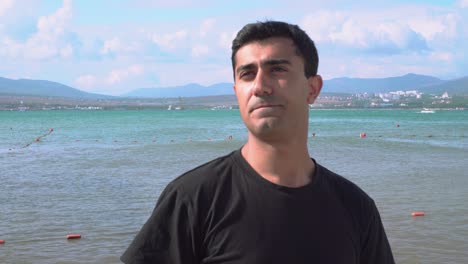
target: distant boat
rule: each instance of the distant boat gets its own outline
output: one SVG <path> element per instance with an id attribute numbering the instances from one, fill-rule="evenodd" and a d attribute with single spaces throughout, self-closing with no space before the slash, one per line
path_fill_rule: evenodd
<path id="1" fill-rule="evenodd" d="M 167 109 L 168 110 L 182 110 L 185 109 L 181 106 L 177 106 L 173 107 L 172 105 L 169 105 Z"/>
<path id="2" fill-rule="evenodd" d="M 177 106 L 173 107 L 172 105 L 169 105 L 167 110 L 184 110 L 183 101 L 181 97 L 179 97 L 178 101 L 179 101 Z"/>
<path id="3" fill-rule="evenodd" d="M 422 113 L 435 113 L 435 111 L 433 110 L 428 109 L 424 108 L 424 109 L 419 112 Z"/>

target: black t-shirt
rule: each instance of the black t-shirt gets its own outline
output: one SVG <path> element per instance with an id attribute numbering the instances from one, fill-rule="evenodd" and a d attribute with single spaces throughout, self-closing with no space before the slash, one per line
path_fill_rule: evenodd
<path id="1" fill-rule="evenodd" d="M 187 172 L 170 183 L 161 195 L 151 216 L 121 258 L 124 263 L 168 263 L 172 264 L 211 263 L 239 264 L 308 263 L 327 263 L 340 264 L 367 263 L 394 264 L 393 256 L 377 209 L 372 199 L 353 183 L 317 164 L 313 181 L 306 186 L 295 188 L 276 185 L 262 178 L 247 162 L 238 150 L 228 155 L 214 160 Z"/>

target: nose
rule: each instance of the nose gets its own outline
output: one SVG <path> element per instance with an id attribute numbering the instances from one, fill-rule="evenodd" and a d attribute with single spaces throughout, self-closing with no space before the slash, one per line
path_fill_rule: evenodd
<path id="1" fill-rule="evenodd" d="M 273 90 L 272 89 L 271 83 L 269 81 L 267 74 L 261 70 L 259 70 L 256 75 L 256 77 L 252 85 L 253 85 L 253 91 L 255 96 L 260 96 L 271 95 Z"/>

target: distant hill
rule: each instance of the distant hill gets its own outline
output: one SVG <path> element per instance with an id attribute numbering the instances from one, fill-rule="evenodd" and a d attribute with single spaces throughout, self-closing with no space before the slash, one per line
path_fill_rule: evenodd
<path id="1" fill-rule="evenodd" d="M 468 76 L 459 79 L 449 80 L 443 80 L 430 76 L 411 74 L 407 74 L 399 77 L 379 78 L 337 78 L 324 81 L 324 86 L 321 94 L 342 93 L 352 94 L 357 93 L 376 93 L 383 92 L 415 90 L 425 93 L 441 94 L 447 92 L 451 95 L 468 95 Z M 88 100 L 119 98 L 114 96 L 89 93 L 55 82 L 43 80 L 34 80 L 24 79 L 14 80 L 0 77 L 0 96 L 32 96 L 59 97 L 77 99 L 90 99 Z M 148 98 L 170 98 L 185 97 L 183 98 L 224 95 L 234 95 L 233 87 L 233 83 L 220 83 L 209 86 L 204 86 L 194 83 L 185 85 L 169 87 L 151 88 L 144 88 L 135 90 L 119 97 Z"/>
<path id="2" fill-rule="evenodd" d="M 169 97 L 193 97 L 204 96 L 223 95 L 227 95 L 234 94 L 233 89 L 233 83 L 220 83 L 209 86 L 204 86 L 194 83 L 181 86 L 166 87 L 154 88 L 143 88 L 135 90 L 121 96 L 128 97 L 154 98 Z"/>
<path id="3" fill-rule="evenodd" d="M 377 78 L 337 78 L 324 81 L 324 87 L 322 88 L 322 92 L 329 93 L 365 93 L 363 92 L 373 93 L 388 92 L 402 90 L 404 91 L 409 90 L 417 90 L 422 91 L 426 87 L 434 85 L 440 85 L 444 83 L 444 81 L 431 76 L 412 74 L 407 74 L 399 77 Z"/>
<path id="4" fill-rule="evenodd" d="M 430 76 L 414 74 L 407 74 L 402 76 L 383 78 L 336 78 L 324 81 L 324 86 L 321 93 L 346 93 L 350 94 L 359 93 L 381 93 L 401 90 L 405 91 L 410 90 L 417 90 L 424 93 L 437 93 L 441 94 L 445 92 L 452 94 L 468 94 L 468 87 L 464 83 L 468 77 L 456 80 L 446 81 Z M 221 83 L 206 87 L 198 84 L 193 83 L 188 85 L 170 87 L 148 88 L 139 89 L 123 95 L 127 97 L 154 98 L 169 97 L 190 97 L 220 95 L 233 95 L 233 83 Z"/>
<path id="5" fill-rule="evenodd" d="M 22 79 L 16 80 L 4 78 L 0 77 L 0 95 L 42 96 L 47 97 L 61 97 L 79 99 L 98 99 L 113 98 L 112 96 L 89 93 L 58 83 L 50 81 L 42 80 L 38 80 Z"/>
<path id="6" fill-rule="evenodd" d="M 450 95 L 455 94 L 464 95 L 468 95 L 468 76 L 462 78 L 446 81 L 443 83 L 435 85 L 428 86 L 420 89 L 421 92 L 426 93 L 441 94 L 447 91 Z"/>

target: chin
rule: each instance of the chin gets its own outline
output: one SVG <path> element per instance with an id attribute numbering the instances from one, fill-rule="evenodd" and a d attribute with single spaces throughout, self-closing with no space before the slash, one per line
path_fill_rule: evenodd
<path id="1" fill-rule="evenodd" d="M 249 128 L 249 131 L 254 135 L 259 138 L 269 138 L 281 134 L 282 131 L 282 127 L 278 121 L 279 120 L 273 119 L 269 119 L 271 120 L 261 120 L 263 121 L 256 124 L 255 124 Z"/>

